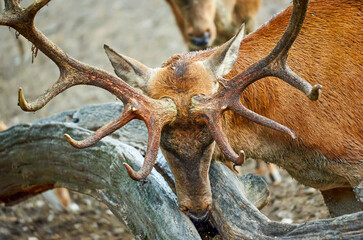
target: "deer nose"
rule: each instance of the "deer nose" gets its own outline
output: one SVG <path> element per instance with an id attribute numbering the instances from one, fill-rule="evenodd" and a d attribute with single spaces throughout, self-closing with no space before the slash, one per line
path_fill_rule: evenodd
<path id="1" fill-rule="evenodd" d="M 196 223 L 196 225 L 204 223 L 208 221 L 211 215 L 211 212 L 209 206 L 206 211 L 204 213 L 200 214 L 197 214 L 191 213 L 189 210 L 187 214 L 188 216 L 195 225 Z"/>
<path id="2" fill-rule="evenodd" d="M 199 37 L 192 37 L 191 39 L 191 43 L 195 45 L 196 46 L 201 47 L 208 46 L 210 43 L 210 34 L 207 30 L 207 32 L 205 32 L 203 36 Z"/>
<path id="3" fill-rule="evenodd" d="M 211 215 L 212 203 L 211 201 L 207 201 L 203 203 L 203 206 L 195 207 L 192 206 L 194 205 L 179 203 L 179 210 L 181 211 L 189 217 L 194 224 L 202 224 L 206 222 L 210 219 Z"/>

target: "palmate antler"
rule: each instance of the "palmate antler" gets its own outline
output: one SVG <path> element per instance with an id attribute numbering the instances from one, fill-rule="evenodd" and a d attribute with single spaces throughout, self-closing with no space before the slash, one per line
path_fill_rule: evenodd
<path id="1" fill-rule="evenodd" d="M 193 99 L 193 110 L 209 127 L 210 132 L 214 139 L 226 158 L 238 165 L 242 164 L 244 160 L 244 153 L 242 150 L 239 155 L 232 149 L 222 129 L 222 121 L 223 111 L 230 110 L 258 124 L 271 128 L 289 135 L 293 138 L 295 138 L 294 132 L 288 128 L 272 120 L 262 116 L 248 109 L 241 104 L 240 97 L 243 91 L 251 84 L 256 81 L 265 77 L 271 76 L 279 78 L 296 88 L 305 93 L 310 100 L 314 101 L 318 99 L 320 94 L 321 85 L 316 85 L 313 87 L 307 82 L 292 71 L 286 64 L 288 52 L 299 33 L 304 21 L 309 0 L 293 0 L 293 12 L 288 27 L 279 41 L 271 52 L 264 58 L 253 64 L 238 74 L 232 79 L 228 80 L 222 79 L 218 80 L 222 86 L 213 96 L 195 96 Z"/>
<path id="2" fill-rule="evenodd" d="M 39 0 L 34 2 L 26 8 L 20 6 L 20 0 L 5 0 L 5 11 L 0 14 L 0 25 L 10 26 L 31 42 L 58 66 L 60 73 L 59 79 L 42 95 L 32 103 L 28 103 L 25 99 L 21 87 L 19 90 L 19 106 L 25 111 L 35 111 L 40 109 L 44 106 L 54 97 L 65 90 L 76 85 L 93 85 L 104 89 L 112 93 L 120 99 L 124 104 L 124 111 L 120 117 L 112 121 L 98 130 L 93 135 L 82 141 L 75 141 L 69 135 L 65 134 L 66 138 L 73 147 L 82 148 L 88 147 L 96 143 L 102 138 L 110 134 L 123 126 L 133 119 L 139 119 L 144 121 L 148 129 L 149 133 L 147 150 L 144 163 L 140 170 L 136 173 L 128 164 L 124 164 L 130 177 L 136 180 L 140 180 L 146 178 L 153 168 L 160 143 L 160 139 L 161 131 L 164 125 L 173 121 L 176 115 L 176 107 L 172 100 L 167 98 L 158 100 L 152 99 L 142 94 L 134 89 L 119 78 L 99 69 L 80 62 L 69 56 L 39 31 L 34 25 L 34 20 L 35 16 L 39 10 L 50 2 L 50 0 Z"/>

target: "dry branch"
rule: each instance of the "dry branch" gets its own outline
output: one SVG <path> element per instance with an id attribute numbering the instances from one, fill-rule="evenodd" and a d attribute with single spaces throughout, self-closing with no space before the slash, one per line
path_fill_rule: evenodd
<path id="1" fill-rule="evenodd" d="M 143 152 L 147 141 L 147 129 L 138 121 L 134 121 L 126 127 L 105 138 L 91 148 L 79 150 L 69 145 L 63 135 L 66 132 L 79 137 L 86 137 L 116 115 L 121 113 L 123 108 L 122 104 L 111 104 L 88 106 L 76 111 L 68 111 L 49 118 L 39 120 L 31 124 L 20 124 L 0 133 L 0 200 L 9 204 L 16 203 L 50 188 L 62 186 L 91 196 L 105 203 L 117 217 L 127 225 L 138 239 L 200 239 L 199 234 L 189 219 L 178 210 L 176 196 L 173 192 L 173 178 L 162 156 L 159 156 L 158 172 L 154 169 L 144 184 L 131 180 L 122 165 L 124 161 L 134 168 L 140 168 L 144 159 L 135 147 Z M 361 239 L 363 235 L 363 212 L 332 219 L 313 221 L 302 224 L 284 224 L 272 221 L 260 213 L 250 200 L 257 206 L 265 205 L 267 194 L 266 185 L 258 178 L 247 175 L 240 179 L 221 163 L 212 163 L 210 174 L 213 196 L 213 223 L 223 239 L 305 239 L 338 238 Z"/>

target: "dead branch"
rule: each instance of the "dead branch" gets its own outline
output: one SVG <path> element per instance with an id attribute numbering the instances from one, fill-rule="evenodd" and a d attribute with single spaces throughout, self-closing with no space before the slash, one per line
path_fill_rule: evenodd
<path id="1" fill-rule="evenodd" d="M 129 178 L 122 164 L 125 160 L 131 167 L 140 168 L 144 159 L 135 147 L 143 152 L 147 141 L 147 128 L 138 121 L 134 121 L 126 127 L 105 138 L 91 148 L 79 150 L 69 145 L 62 135 L 66 132 L 81 137 L 87 136 L 121 112 L 123 108 L 122 104 L 109 104 L 88 106 L 76 111 L 70 111 L 37 121 L 32 124 L 20 124 L 0 133 L 0 201 L 11 205 L 26 199 L 48 189 L 62 186 L 91 196 L 105 203 L 118 218 L 127 225 L 138 239 L 200 239 L 199 234 L 189 219 L 178 210 L 176 195 L 172 192 L 173 178 L 162 156 L 158 158 L 158 173 L 154 168 L 145 183 L 136 182 Z M 221 163 L 213 163 L 210 170 L 210 175 L 213 197 L 213 224 L 219 234 L 215 239 L 302 239 L 343 238 L 358 239 L 363 236 L 363 212 L 342 216 L 338 218 L 314 221 L 301 224 L 284 224 L 272 221 L 259 212 L 252 202 L 259 207 L 265 204 L 267 195 L 266 185 L 258 178 L 248 175 L 240 179 Z"/>

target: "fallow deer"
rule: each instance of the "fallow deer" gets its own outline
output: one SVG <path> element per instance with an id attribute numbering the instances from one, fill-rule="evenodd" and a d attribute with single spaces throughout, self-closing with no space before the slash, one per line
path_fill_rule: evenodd
<path id="1" fill-rule="evenodd" d="M 165 0 L 170 6 L 184 41 L 190 50 L 200 50 L 208 47 L 221 45 L 233 37 L 237 32 L 242 23 L 246 23 L 246 33 L 252 32 L 256 27 L 256 15 L 261 4 L 261 0 Z"/>
<path id="2" fill-rule="evenodd" d="M 337 215 L 362 210 L 362 201 L 356 201 L 352 188 L 361 196 L 362 190 L 358 187 L 363 178 L 362 100 L 361 67 L 361 50 L 362 42 L 359 36 L 362 24 L 362 2 L 358 0 L 312 0 L 307 11 L 308 0 L 294 0 L 294 6 L 285 10 L 255 32 L 243 39 L 243 28 L 229 41 L 218 48 L 173 56 L 160 68 L 152 69 L 131 58 L 118 54 L 106 45 L 105 49 L 118 77 L 73 59 L 43 35 L 34 25 L 34 16 L 51 0 L 40 0 L 23 9 L 16 0 L 5 0 L 5 11 L 0 16 L 0 24 L 12 27 L 30 41 L 59 66 L 60 76 L 57 82 L 34 102 L 28 104 L 19 88 L 19 106 L 26 111 L 36 111 L 61 92 L 77 84 L 91 85 L 103 88 L 117 96 L 124 104 L 124 112 L 117 118 L 98 130 L 85 140 L 77 141 L 66 135 L 70 144 L 78 148 L 89 147 L 135 118 L 144 121 L 149 131 L 147 151 L 142 169 L 135 171 L 128 165 L 124 164 L 130 177 L 135 180 L 144 180 L 153 168 L 160 145 L 175 177 L 176 189 L 180 209 L 196 221 L 206 219 L 212 203 L 208 172 L 211 159 L 223 156 L 237 165 L 242 164 L 246 155 L 275 163 L 284 168 L 300 182 L 321 190 L 331 213 Z M 312 86 L 296 74 L 286 64 L 289 51 L 288 65 L 301 76 L 316 85 Z M 129 83 L 143 90 L 144 94 L 132 88 Z M 319 99 L 321 84 L 324 85 L 324 92 Z M 312 100 L 319 100 L 314 102 L 307 101 L 302 93 Z M 294 90 L 290 85 L 301 91 Z"/>

